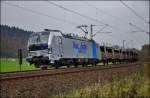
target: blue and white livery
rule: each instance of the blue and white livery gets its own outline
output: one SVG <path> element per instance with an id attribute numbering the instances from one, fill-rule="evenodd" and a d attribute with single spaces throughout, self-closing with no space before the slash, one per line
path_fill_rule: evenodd
<path id="1" fill-rule="evenodd" d="M 47 68 L 48 65 L 50 64 L 56 67 L 62 66 L 63 65 L 67 65 L 69 68 L 69 65 L 74 65 L 76 66 L 80 64 L 84 66 L 88 64 L 92 64 L 96 65 L 101 59 L 100 47 L 99 46 L 94 40 L 91 40 L 84 38 L 76 36 L 66 35 L 61 32 L 62 31 L 56 30 L 46 30 L 42 32 L 38 32 L 31 35 L 28 42 L 28 54 L 27 61 L 32 64 L 35 64 L 37 68 L 38 67 Z"/>

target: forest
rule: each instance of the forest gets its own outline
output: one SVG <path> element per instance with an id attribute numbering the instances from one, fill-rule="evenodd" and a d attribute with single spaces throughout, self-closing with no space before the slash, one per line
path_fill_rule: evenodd
<path id="1" fill-rule="evenodd" d="M 30 35 L 31 33 L 32 35 L 33 31 L 28 31 L 21 29 L 17 27 L 11 26 L 13 27 L 6 25 L 0 25 L 0 31 L 1 29 L 0 35 L 1 37 L 0 42 L 1 42 L 0 46 L 1 52 L 0 50 L 1 54 L 1 58 L 17 58 L 18 53 L 18 49 L 20 49 L 20 47 L 23 51 L 23 57 L 26 57 L 27 55 L 27 42 Z"/>

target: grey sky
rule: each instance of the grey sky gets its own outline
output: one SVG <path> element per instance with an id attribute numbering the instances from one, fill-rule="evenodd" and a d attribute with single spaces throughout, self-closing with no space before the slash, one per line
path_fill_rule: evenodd
<path id="1" fill-rule="evenodd" d="M 146 23 L 136 16 L 119 1 L 49 1 L 57 4 L 62 5 L 62 6 L 80 13 L 98 20 L 99 21 L 96 21 L 90 20 L 75 14 L 69 12 L 55 6 L 51 4 L 46 1 L 3 1 L 1 4 L 1 24 L 6 24 L 12 26 L 16 26 L 26 30 L 33 31 L 41 31 L 46 28 L 53 29 L 58 29 L 64 32 L 65 33 L 70 33 L 79 34 L 80 36 L 84 36 L 84 35 L 81 30 L 77 29 L 76 26 L 79 25 L 84 24 L 89 25 L 91 24 L 98 25 L 93 28 L 94 32 L 96 32 L 102 28 L 100 21 L 111 26 L 104 29 L 103 32 L 106 31 L 113 32 L 110 34 L 104 34 L 100 33 L 95 36 L 94 39 L 99 43 L 108 42 L 106 43 L 116 44 L 122 46 L 122 41 L 126 39 L 125 46 L 126 47 L 134 47 L 140 49 L 142 44 L 148 43 L 148 36 L 147 34 L 143 32 L 131 33 L 131 31 L 138 31 L 138 29 L 136 29 L 128 24 L 130 22 L 134 24 L 148 32 L 149 32 L 149 25 L 150 24 Z M 133 9 L 141 16 L 146 20 L 149 21 L 149 2 L 147 1 L 124 1 L 127 5 Z M 18 5 L 24 8 L 31 9 L 38 12 L 43 13 L 45 16 L 37 14 L 22 9 L 14 6 L 9 5 L 12 4 Z M 62 19 L 67 21 L 67 22 L 58 20 L 46 16 L 47 15 Z M 70 21 L 77 24 L 73 24 L 69 23 Z"/>

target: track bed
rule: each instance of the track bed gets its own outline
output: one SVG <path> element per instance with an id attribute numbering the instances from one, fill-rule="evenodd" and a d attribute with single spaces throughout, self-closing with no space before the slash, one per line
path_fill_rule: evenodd
<path id="1" fill-rule="evenodd" d="M 11 97 L 9 96 L 18 97 L 30 97 L 28 96 L 35 97 L 45 97 L 60 93 L 61 92 L 66 92 L 70 90 L 82 87 L 90 84 L 101 79 L 110 79 L 112 76 L 113 75 L 117 74 L 121 76 L 122 75 L 128 75 L 133 72 L 138 71 L 136 70 L 140 67 L 139 64 L 119 64 L 117 65 L 113 65 L 110 67 L 95 66 L 95 67 L 75 68 L 59 69 L 49 70 L 39 71 L 23 72 L 13 73 L 1 74 L 1 80 L 0 78 L 1 84 L 1 96 L 6 97 Z"/>

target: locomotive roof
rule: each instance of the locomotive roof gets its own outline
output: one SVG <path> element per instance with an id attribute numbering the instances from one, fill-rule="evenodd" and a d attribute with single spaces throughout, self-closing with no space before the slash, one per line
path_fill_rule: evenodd
<path id="1" fill-rule="evenodd" d="M 74 39 L 87 41 L 91 41 L 85 37 L 80 37 L 76 35 L 71 35 L 71 33 L 69 34 L 65 34 L 61 32 L 63 31 L 58 30 L 46 29 L 44 29 L 44 31 L 48 31 L 59 32 L 61 33 L 63 37 Z"/>
<path id="2" fill-rule="evenodd" d="M 63 34 L 63 37 L 73 39 L 85 41 L 91 41 L 91 40 L 85 37 L 80 37 L 76 35 L 72 36 L 71 34 Z"/>

